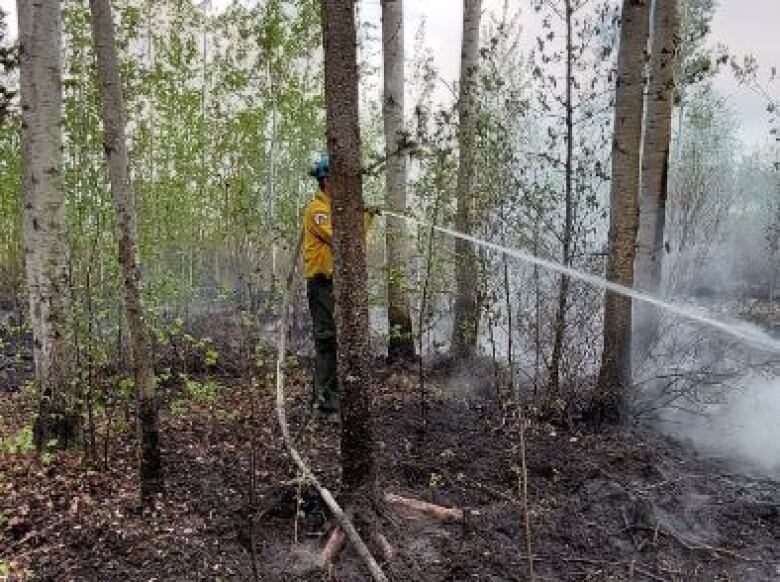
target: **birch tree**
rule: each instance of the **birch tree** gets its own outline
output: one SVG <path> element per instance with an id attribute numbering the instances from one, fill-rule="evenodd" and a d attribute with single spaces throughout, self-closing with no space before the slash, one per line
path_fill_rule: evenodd
<path id="1" fill-rule="evenodd" d="M 401 151 L 404 140 L 404 32 L 402 0 L 382 0 L 382 28 L 384 71 L 384 89 L 383 108 L 385 139 L 387 156 L 386 183 L 387 201 L 389 208 L 395 212 L 402 213 L 406 212 L 406 188 L 407 170 L 406 155 Z M 386 234 L 389 344 L 388 349 L 389 360 L 412 359 L 415 354 L 409 299 L 406 290 L 406 271 L 409 261 L 408 242 L 405 222 L 388 216 Z"/>
<path id="2" fill-rule="evenodd" d="M 30 309 L 34 346 L 35 378 L 39 388 L 39 409 L 34 425 L 35 442 L 39 448 L 56 443 L 64 447 L 76 437 L 77 419 L 76 404 L 70 381 L 71 370 L 66 323 L 69 292 L 67 281 L 67 243 L 65 229 L 65 200 L 62 179 L 62 80 L 61 47 L 62 16 L 60 2 L 32 2 L 20 0 L 17 5 L 21 53 L 20 68 L 20 94 L 22 117 L 23 233 Z"/>
<path id="3" fill-rule="evenodd" d="M 650 0 L 623 0 L 615 102 L 614 134 L 612 148 L 612 176 L 610 196 L 610 219 L 606 275 L 609 280 L 627 286 L 633 286 L 639 211 L 638 196 L 640 173 L 640 158 L 644 97 L 643 76 L 649 26 Z M 608 291 L 605 296 L 604 315 L 603 348 L 599 380 L 599 401 L 594 412 L 599 421 L 618 422 L 625 414 L 625 393 L 631 382 L 631 355 L 632 303 L 630 298 Z"/>
<path id="4" fill-rule="evenodd" d="M 163 478 L 159 442 L 158 417 L 150 339 L 142 308 L 139 288 L 140 274 L 138 259 L 138 239 L 134 189 L 130 180 L 128 155 L 125 134 L 125 113 L 110 0 L 90 0 L 93 36 L 102 96 L 104 137 L 104 145 L 116 219 L 119 260 L 122 267 L 124 306 L 131 344 L 137 406 L 137 419 L 140 444 L 139 467 L 141 500 L 149 504 L 155 495 L 163 491 Z"/>
<path id="5" fill-rule="evenodd" d="M 482 0 L 463 0 L 463 28 L 458 109 L 459 121 L 458 137 L 459 151 L 459 161 L 456 191 L 457 200 L 456 229 L 467 235 L 472 234 L 474 206 L 474 156 L 476 121 L 475 95 L 478 77 L 481 9 Z M 456 294 L 452 343 L 453 356 L 462 358 L 473 356 L 477 347 L 479 316 L 477 302 L 477 259 L 472 243 L 458 238 L 455 243 L 456 265 Z"/>
<path id="6" fill-rule="evenodd" d="M 640 199 L 640 212 L 636 264 L 636 281 L 638 287 L 651 293 L 657 293 L 660 285 L 664 252 L 664 235 L 666 219 L 666 205 L 668 188 L 669 164 L 673 104 L 675 58 L 679 24 L 677 0 L 656 0 L 653 10 L 649 86 L 646 106 Z M 637 305 L 637 345 L 645 349 L 655 326 L 652 320 L 655 312 L 646 306 Z"/>

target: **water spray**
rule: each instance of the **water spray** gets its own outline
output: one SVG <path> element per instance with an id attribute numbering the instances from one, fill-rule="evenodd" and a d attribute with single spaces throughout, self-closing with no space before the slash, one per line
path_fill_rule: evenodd
<path id="1" fill-rule="evenodd" d="M 586 273 L 551 260 L 538 257 L 524 250 L 509 248 L 462 233 L 449 228 L 435 225 L 419 219 L 387 210 L 382 211 L 386 215 L 413 223 L 419 227 L 430 228 L 442 233 L 521 260 L 570 277 L 596 287 L 600 288 L 656 306 L 669 312 L 711 327 L 746 342 L 766 350 L 780 353 L 780 341 L 776 340 L 755 326 L 745 322 L 729 323 L 716 318 L 701 308 L 670 303 L 644 292 L 612 282 L 602 277 Z"/>

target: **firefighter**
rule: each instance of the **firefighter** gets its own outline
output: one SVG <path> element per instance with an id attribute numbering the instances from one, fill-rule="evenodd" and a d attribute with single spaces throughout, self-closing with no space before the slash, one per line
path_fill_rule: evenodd
<path id="1" fill-rule="evenodd" d="M 330 169 L 329 159 L 324 155 L 315 164 L 309 174 L 317 180 L 319 190 L 306 207 L 303 218 L 303 248 L 304 274 L 307 281 L 307 296 L 312 322 L 315 351 L 315 362 L 313 404 L 315 412 L 326 417 L 338 417 L 340 401 L 337 374 L 337 350 L 336 327 L 334 315 L 332 226 L 331 215 L 331 203 L 329 179 Z M 381 214 L 377 207 L 367 207 L 365 224 L 367 229 L 375 215 Z"/>

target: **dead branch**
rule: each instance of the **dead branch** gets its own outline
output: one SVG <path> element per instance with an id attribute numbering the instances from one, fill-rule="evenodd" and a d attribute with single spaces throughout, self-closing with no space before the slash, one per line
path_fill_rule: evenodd
<path id="1" fill-rule="evenodd" d="M 662 524 L 660 531 L 674 539 L 684 547 L 691 551 L 708 551 L 717 554 L 724 554 L 743 561 L 754 562 L 758 560 L 744 556 L 734 551 L 723 548 L 717 547 L 702 543 L 694 543 L 684 537 L 672 527 L 667 524 Z"/>
<path id="2" fill-rule="evenodd" d="M 376 541 L 383 555 L 384 561 L 392 561 L 395 555 L 395 551 L 393 547 L 382 533 L 376 532 Z"/>
<path id="3" fill-rule="evenodd" d="M 320 555 L 320 564 L 324 569 L 329 564 L 334 562 L 342 550 L 346 543 L 346 536 L 340 527 L 336 527 L 332 532 L 327 542 Z"/>
<path id="4" fill-rule="evenodd" d="M 296 279 L 298 258 L 302 248 L 303 234 L 302 230 L 294 251 L 283 297 L 281 314 L 279 322 L 276 385 L 276 406 L 277 416 L 284 442 L 293 461 L 307 480 L 312 483 L 338 523 L 340 527 L 370 571 L 373 579 L 377 582 L 387 582 L 388 579 L 372 555 L 351 521 L 328 490 L 322 485 L 296 449 L 290 435 L 286 417 L 284 387 L 284 374 L 285 368 L 287 325 L 290 299 Z"/>
<path id="5" fill-rule="evenodd" d="M 464 518 L 464 510 L 455 508 L 449 508 L 419 500 L 402 497 L 397 495 L 388 493 L 384 496 L 386 502 L 408 512 L 423 514 L 444 522 L 462 522 Z"/>
<path id="6" fill-rule="evenodd" d="M 346 545 L 347 538 L 343 531 L 340 527 L 335 527 L 331 533 L 326 544 L 321 553 L 319 560 L 320 566 L 324 569 L 330 565 L 334 564 Z M 394 548 L 383 534 L 375 532 L 373 539 L 377 549 L 381 552 L 382 560 L 388 562 L 394 558 L 395 554 Z"/>
<path id="7" fill-rule="evenodd" d="M 761 560 L 754 558 L 750 558 L 735 551 L 702 543 L 696 543 L 689 540 L 683 536 L 673 528 L 667 524 L 657 522 L 655 527 L 648 527 L 633 525 L 629 529 L 636 531 L 642 531 L 652 533 L 654 538 L 654 543 L 656 543 L 659 534 L 665 535 L 675 540 L 686 549 L 690 551 L 704 551 L 716 554 L 721 554 L 729 556 L 733 558 L 748 562 L 756 562 Z"/>

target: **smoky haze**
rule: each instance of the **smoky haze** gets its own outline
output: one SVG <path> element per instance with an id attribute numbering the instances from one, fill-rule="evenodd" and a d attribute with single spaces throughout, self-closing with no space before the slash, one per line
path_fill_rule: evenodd
<path id="1" fill-rule="evenodd" d="M 780 393 L 780 379 L 745 376 L 725 397 L 723 403 L 707 407 L 707 416 L 681 413 L 668 413 L 666 430 L 679 437 L 690 441 L 704 454 L 730 459 L 735 462 L 738 469 L 750 472 L 760 472 L 776 479 L 780 477 Z"/>
<path id="2" fill-rule="evenodd" d="M 706 210 L 705 216 L 696 218 L 699 229 L 685 234 L 691 240 L 684 250 L 672 243 L 666 289 L 671 302 L 695 303 L 729 318 L 749 318 L 771 333 L 778 328 L 777 286 L 779 262 L 767 252 L 766 232 L 771 216 L 771 201 L 780 199 L 777 172 L 768 172 L 777 149 L 745 149 L 743 144 L 766 144 L 770 138 L 765 99 L 737 83 L 729 73 L 721 73 L 712 83 L 732 114 L 723 124 L 733 128 L 729 158 L 724 151 L 706 151 L 713 164 L 699 168 L 702 179 L 708 180 L 693 208 Z M 709 454 L 722 454 L 754 463 L 768 471 L 777 471 L 780 437 L 780 386 L 775 369 L 762 365 L 764 377 L 750 373 L 755 361 L 736 346 L 729 357 L 722 357 L 719 350 L 700 351 L 688 362 L 661 353 L 655 361 L 657 367 L 647 375 L 662 375 L 670 369 L 692 373 L 715 360 L 731 374 L 727 388 L 701 398 L 701 392 L 679 395 L 689 413 L 678 411 L 669 414 L 660 426 L 690 440 Z M 715 12 L 711 44 L 724 43 L 737 55 L 753 54 L 758 60 L 760 82 L 768 83 L 770 67 L 780 65 L 780 44 L 776 40 L 780 11 L 779 0 L 721 0 Z M 435 63 L 445 81 L 451 85 L 458 75 L 459 51 L 451 49 L 460 42 L 460 3 L 449 0 L 429 0 L 425 2 L 407 2 L 407 54 L 413 59 L 414 35 L 424 18 L 426 22 L 426 44 L 432 48 Z M 532 44 L 540 27 L 530 6 L 524 9 L 523 28 L 527 44 Z M 362 18 L 379 25 L 379 3 L 361 3 Z M 9 31 L 14 37 L 16 28 L 15 1 L 0 0 L 0 7 L 9 13 Z M 690 327 L 670 332 L 668 345 L 677 346 L 691 334 Z M 484 3 L 487 10 L 500 11 L 504 2 L 493 0 Z M 449 89 L 439 87 L 439 98 L 450 99 Z M 690 191 L 690 184 L 677 183 L 678 192 Z M 220 10 L 227 1 L 214 1 L 214 10 Z M 672 233 L 672 242 L 681 240 L 681 232 Z M 689 170 L 688 156 L 683 156 L 684 170 Z M 724 142 L 723 135 L 717 134 L 711 141 Z M 769 84 L 776 96 L 778 87 Z M 741 151 L 746 153 L 744 160 L 738 158 Z M 708 418 L 698 416 L 706 411 Z"/>

